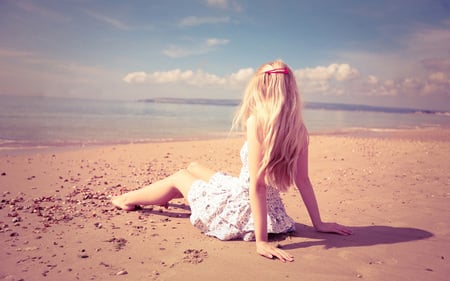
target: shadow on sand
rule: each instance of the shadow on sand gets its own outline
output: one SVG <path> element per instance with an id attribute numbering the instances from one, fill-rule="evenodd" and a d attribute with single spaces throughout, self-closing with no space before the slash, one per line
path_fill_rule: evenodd
<path id="1" fill-rule="evenodd" d="M 283 245 L 283 249 L 287 249 L 304 248 L 314 246 L 323 246 L 328 249 L 329 248 L 357 247 L 399 243 L 427 239 L 433 236 L 433 234 L 427 231 L 415 228 L 403 227 L 381 226 L 365 226 L 349 227 L 353 230 L 353 235 L 347 236 L 343 236 L 335 234 L 320 233 L 315 231 L 312 227 L 296 223 L 296 232 L 290 236 L 306 238 L 311 240 L 302 242 Z"/>
<path id="2" fill-rule="evenodd" d="M 143 215 L 147 216 L 152 215 L 157 215 L 166 217 L 177 218 L 189 218 L 190 214 L 190 207 L 184 204 L 168 203 L 166 207 L 162 206 L 158 206 L 142 207 L 137 208 L 136 211 Z M 171 207 L 171 210 L 167 209 L 167 207 Z"/>

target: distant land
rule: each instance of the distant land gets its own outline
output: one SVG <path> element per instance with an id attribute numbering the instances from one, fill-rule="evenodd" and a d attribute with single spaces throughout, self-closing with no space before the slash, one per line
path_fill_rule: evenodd
<path id="1" fill-rule="evenodd" d="M 404 108 L 399 108 L 375 106 L 348 104 L 332 103 L 310 102 L 304 102 L 304 106 L 306 109 L 325 110 L 333 110 L 356 111 L 382 112 L 387 113 L 408 113 L 431 114 L 450 115 L 448 112 L 431 110 Z M 138 102 L 153 103 L 185 104 L 204 105 L 227 106 L 237 106 L 240 104 L 240 100 L 234 99 L 215 99 L 193 98 L 168 98 L 161 97 L 161 98 L 140 99 Z"/>

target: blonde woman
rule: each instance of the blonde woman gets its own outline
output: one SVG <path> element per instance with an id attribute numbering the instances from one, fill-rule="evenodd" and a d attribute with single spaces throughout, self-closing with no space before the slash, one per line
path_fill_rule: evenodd
<path id="1" fill-rule="evenodd" d="M 192 163 L 185 169 L 141 189 L 113 198 L 112 202 L 116 207 L 126 210 L 131 210 L 140 205 L 165 205 L 171 199 L 183 197 L 187 199 L 191 208 L 191 223 L 205 233 L 223 240 L 240 239 L 247 241 L 256 241 L 256 252 L 266 258 L 277 258 L 283 262 L 293 261 L 294 257 L 285 251 L 274 246 L 268 242 L 268 233 L 284 233 L 294 231 L 295 223 L 287 214 L 278 192 L 287 191 L 289 187 L 294 186 L 299 190 L 315 229 L 320 232 L 328 232 L 348 235 L 352 233 L 350 229 L 336 223 L 327 223 L 322 221 L 313 189 L 308 174 L 308 133 L 302 119 L 302 103 L 293 73 L 283 61 L 278 60 L 263 65 L 256 71 L 247 88 L 238 112 L 235 117 L 233 127 L 240 127 L 246 131 L 246 141 L 241 149 L 242 168 L 239 177 L 233 177 L 221 172 L 215 172 L 196 163 Z"/>

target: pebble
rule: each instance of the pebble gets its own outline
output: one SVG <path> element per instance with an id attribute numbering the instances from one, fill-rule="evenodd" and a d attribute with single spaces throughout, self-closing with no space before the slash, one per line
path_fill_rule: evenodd
<path id="1" fill-rule="evenodd" d="M 12 220 L 13 223 L 21 222 L 22 221 L 21 217 L 14 217 Z"/>
<path id="2" fill-rule="evenodd" d="M 122 270 L 116 273 L 117 276 L 129 274 L 128 273 L 126 270 Z"/>

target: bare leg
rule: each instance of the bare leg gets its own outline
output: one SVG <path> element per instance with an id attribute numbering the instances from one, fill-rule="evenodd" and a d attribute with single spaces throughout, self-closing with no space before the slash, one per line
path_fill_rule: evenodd
<path id="1" fill-rule="evenodd" d="M 188 172 L 195 176 L 197 178 L 204 180 L 204 181 L 208 182 L 209 180 L 216 172 L 202 165 L 197 162 L 193 162 L 187 167 Z"/>
<path id="2" fill-rule="evenodd" d="M 198 178 L 186 170 L 182 170 L 164 179 L 151 184 L 138 190 L 132 191 L 116 197 L 112 198 L 112 204 L 121 209 L 129 211 L 135 209 L 136 205 L 164 205 L 172 199 L 177 198 L 186 197 L 193 182 L 198 179 Z"/>

